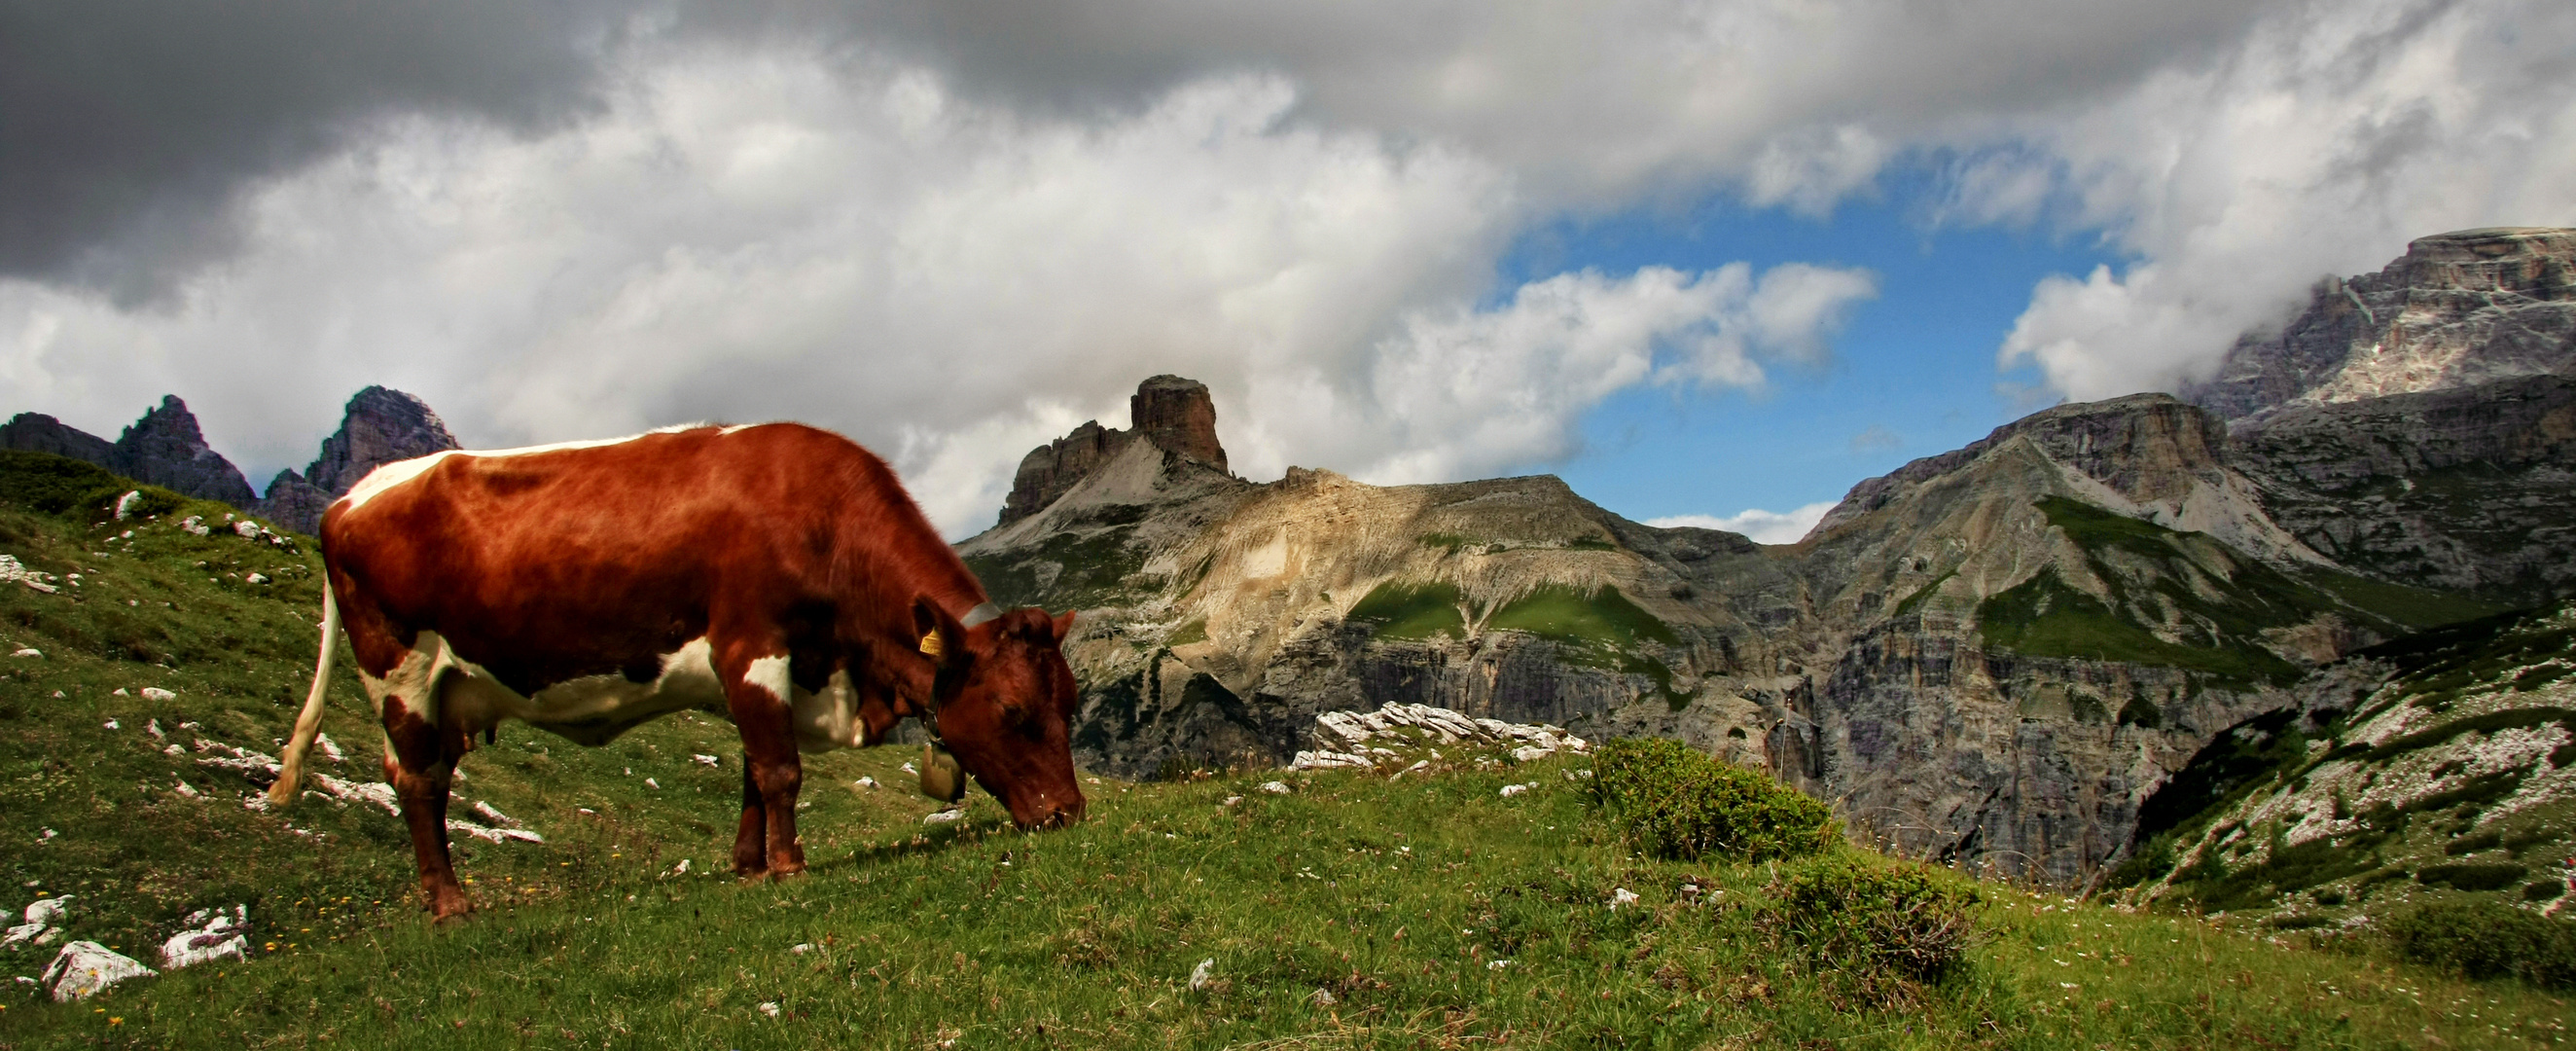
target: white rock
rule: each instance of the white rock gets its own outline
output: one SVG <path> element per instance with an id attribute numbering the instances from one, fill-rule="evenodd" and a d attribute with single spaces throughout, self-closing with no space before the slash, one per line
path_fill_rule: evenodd
<path id="1" fill-rule="evenodd" d="M 57 589 L 48 582 L 53 579 L 53 575 L 27 568 L 12 555 L 0 554 L 0 583 L 12 582 L 19 583 L 33 590 L 46 593 L 56 593 Z M 32 649 L 19 649 L 13 656 L 42 656 Z"/>
<path id="2" fill-rule="evenodd" d="M 113 510 L 115 520 L 127 520 L 133 508 L 140 500 L 139 489 L 122 494 L 115 503 Z M 127 530 L 123 536 L 131 537 L 131 530 Z"/>
<path id="3" fill-rule="evenodd" d="M 714 767 L 719 765 L 720 761 L 719 756 L 702 754 L 692 754 L 692 760 L 701 764 Z"/>
<path id="4" fill-rule="evenodd" d="M 535 843 L 545 842 L 539 834 L 528 830 L 507 828 L 492 828 L 455 818 L 448 818 L 445 824 L 448 831 L 471 836 L 497 844 L 513 840 Z"/>
<path id="5" fill-rule="evenodd" d="M 757 1005 L 757 1009 L 766 1016 L 772 1018 L 778 1017 L 782 1011 L 779 1003 L 773 1002 L 763 1002 Z"/>
<path id="6" fill-rule="evenodd" d="M 1212 982 L 1213 957 L 1200 962 L 1192 971 L 1188 980 L 1188 988 L 1193 991 L 1203 990 Z"/>
<path id="7" fill-rule="evenodd" d="M 1288 767 L 1293 770 L 1303 770 L 1345 768 L 1369 769 L 1374 767 L 1374 763 L 1365 755 L 1330 751 L 1299 751 Z"/>
<path id="8" fill-rule="evenodd" d="M 661 787 L 656 779 L 651 777 L 647 777 L 644 783 L 649 787 L 657 790 Z"/>
<path id="9" fill-rule="evenodd" d="M 121 728 L 119 721 L 114 719 L 109 719 L 103 724 L 103 728 L 109 730 L 116 730 Z"/>
<path id="10" fill-rule="evenodd" d="M 873 789 L 878 786 L 878 782 L 871 776 L 863 776 L 854 783 L 859 787 Z"/>
<path id="11" fill-rule="evenodd" d="M 174 743 L 168 745 L 162 750 L 165 755 L 173 757 L 183 757 L 186 751 L 179 745 Z"/>
<path id="12" fill-rule="evenodd" d="M 1283 795 L 1291 793 L 1292 789 L 1283 782 L 1274 780 L 1263 783 L 1257 787 L 1258 790 L 1266 793 Z"/>
<path id="13" fill-rule="evenodd" d="M 181 520 L 179 527 L 184 531 L 196 536 L 203 537 L 211 535 L 212 529 L 203 523 L 201 516 L 192 515 Z"/>
<path id="14" fill-rule="evenodd" d="M 1227 807 L 1232 807 L 1241 803 L 1244 797 L 1237 795 L 1230 795 L 1221 802 L 1220 806 Z"/>
<path id="15" fill-rule="evenodd" d="M 938 811 L 925 816 L 923 820 L 924 825 L 948 823 L 958 821 L 966 815 L 963 808 Z"/>
<path id="16" fill-rule="evenodd" d="M 1516 762 L 1527 763 L 1546 758 L 1554 754 L 1553 749 L 1532 745 L 1515 748 L 1511 753 L 1512 757 Z"/>
<path id="17" fill-rule="evenodd" d="M 157 687 L 145 687 L 140 692 L 143 699 L 155 701 L 167 701 L 176 699 L 178 695 L 172 691 Z"/>
<path id="18" fill-rule="evenodd" d="M 156 740 L 165 740 L 165 734 L 158 725 L 157 719 L 151 719 L 147 721 L 146 734 Z"/>
<path id="19" fill-rule="evenodd" d="M 334 763 L 346 762 L 346 755 L 342 749 L 325 733 L 317 735 L 315 742 L 328 760 Z"/>
<path id="20" fill-rule="evenodd" d="M 1528 791 L 1534 785 L 1530 784 L 1509 784 L 1502 787 L 1499 791 L 1501 797 L 1508 798 Z"/>
<path id="21" fill-rule="evenodd" d="M 173 792 L 181 796 L 192 799 L 200 798 L 200 793 L 185 781 L 181 780 L 176 782 Z"/>
<path id="22" fill-rule="evenodd" d="M 683 858 L 677 864 L 670 873 L 674 875 L 678 875 L 685 874 L 690 871 L 691 865 L 691 859 Z"/>
<path id="23" fill-rule="evenodd" d="M 1615 888 L 1609 904 L 1610 909 L 1614 911 L 1621 906 L 1636 904 L 1641 900 L 1640 896 L 1624 888 Z"/>
<path id="24" fill-rule="evenodd" d="M 244 519 L 235 522 L 232 528 L 239 537 L 257 539 L 264 531 L 256 522 L 248 519 Z"/>
<path id="25" fill-rule="evenodd" d="M 919 771 L 913 762 L 907 761 L 902 764 L 901 768 L 905 773 L 918 775 Z"/>
<path id="26" fill-rule="evenodd" d="M 793 954 L 798 955 L 803 955 L 811 951 L 816 947 L 810 943 L 800 943 L 791 947 L 789 951 Z"/>
<path id="27" fill-rule="evenodd" d="M 127 979 L 156 975 L 155 971 L 98 943 L 84 940 L 66 944 L 40 978 L 56 1002 L 67 1002 L 86 998 Z"/>
<path id="28" fill-rule="evenodd" d="M 69 895 L 38 899 L 25 908 L 23 915 L 25 922 L 42 925 L 52 925 L 67 914 L 67 903 L 74 898 Z"/>
<path id="29" fill-rule="evenodd" d="M 131 696 L 129 692 L 124 688 L 118 688 L 112 692 L 112 696 Z"/>
<path id="30" fill-rule="evenodd" d="M 1496 959 L 1486 964 L 1489 970 L 1499 971 L 1507 968 L 1512 965 L 1513 961 L 1509 959 Z"/>
<path id="31" fill-rule="evenodd" d="M 38 943 L 39 936 L 45 934 L 49 928 L 43 923 L 30 923 L 10 927 L 0 936 L 0 950 L 15 951 L 22 946 L 32 943 Z"/>
<path id="32" fill-rule="evenodd" d="M 244 578 L 246 583 L 253 584 L 264 584 L 269 582 L 270 578 L 263 574 L 256 572 L 252 572 Z"/>
<path id="33" fill-rule="evenodd" d="M 236 917 L 246 915 L 246 907 L 237 905 L 235 914 L 213 909 L 210 915 L 205 909 L 191 915 L 188 922 L 202 926 L 180 932 L 166 941 L 161 949 L 161 958 L 165 968 L 178 969 L 220 959 L 247 960 L 247 926 Z"/>
<path id="34" fill-rule="evenodd" d="M 1308 998 L 1311 1003 L 1320 1007 L 1327 1007 L 1335 1005 L 1338 1000 L 1328 989 L 1318 987 Z"/>
<path id="35" fill-rule="evenodd" d="M 518 827 L 520 823 L 494 808 L 487 802 L 478 800 L 471 805 L 471 810 L 492 825 L 498 827 Z"/>
<path id="36" fill-rule="evenodd" d="M 13 652 L 12 657 L 29 658 L 41 658 L 43 655 L 40 651 L 33 648 L 21 648 Z"/>

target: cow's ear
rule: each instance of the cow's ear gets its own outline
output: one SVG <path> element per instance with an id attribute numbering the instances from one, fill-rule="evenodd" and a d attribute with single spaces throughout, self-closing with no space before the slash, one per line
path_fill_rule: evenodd
<path id="1" fill-rule="evenodd" d="M 919 634 L 919 647 L 921 652 L 943 667 L 961 666 L 968 658 L 965 643 L 966 629 L 940 605 L 926 597 L 916 600 L 914 608 L 915 629 Z"/>
<path id="2" fill-rule="evenodd" d="M 1052 618 L 1052 629 L 1055 642 L 1060 645 L 1069 636 L 1075 621 L 1076 611 L 1069 610 Z"/>

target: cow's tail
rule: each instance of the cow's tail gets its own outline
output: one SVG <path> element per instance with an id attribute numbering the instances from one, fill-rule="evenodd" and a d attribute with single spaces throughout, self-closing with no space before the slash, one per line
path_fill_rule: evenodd
<path id="1" fill-rule="evenodd" d="M 297 719 L 292 736 L 284 749 L 278 778 L 268 791 L 267 798 L 272 805 L 283 806 L 296 800 L 304 762 L 317 736 L 336 653 L 341 621 L 331 586 L 327 579 L 323 582 L 323 615 L 316 669 L 308 697 Z"/>

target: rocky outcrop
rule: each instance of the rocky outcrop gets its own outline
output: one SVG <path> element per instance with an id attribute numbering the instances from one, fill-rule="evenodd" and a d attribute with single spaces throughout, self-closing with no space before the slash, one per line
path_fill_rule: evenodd
<path id="1" fill-rule="evenodd" d="M 2215 379 L 2185 390 L 2184 397 L 2233 421 L 2293 404 L 2335 403 L 2469 386 L 2498 380 L 2576 370 L 2576 229 L 2490 228 L 2454 232 L 2415 240 L 2405 255 L 2375 274 L 2323 281 L 2304 310 L 2277 333 L 2247 335 L 2230 351 Z"/>
<path id="2" fill-rule="evenodd" d="M 2379 578 L 2466 594 L 2502 606 L 2529 606 L 2576 594 L 2576 500 L 2576 376 L 2546 375 L 2352 402 L 2290 404 L 2239 424 L 2230 450 L 2234 463 L 2259 484 L 2265 512 L 2304 544 L 2345 567 Z"/>
<path id="3" fill-rule="evenodd" d="M 0 448 L 50 453 L 89 462 L 134 479 L 196 498 L 221 501 L 246 510 L 255 508 L 256 498 L 238 469 L 206 444 L 198 422 L 181 399 L 172 394 L 123 431 L 113 444 L 40 413 L 21 413 L 0 429 Z"/>
<path id="4" fill-rule="evenodd" d="M 2110 880 L 2133 900 L 2180 901 L 2206 909 L 2273 914 L 2279 927 L 2364 926 L 2374 917 L 2416 902 L 2489 898 L 2524 907 L 2564 911 L 2576 881 L 2576 833 L 2576 678 L 2568 647 L 2576 635 L 2576 606 L 2564 604 L 2532 614 L 2480 621 L 2363 651 L 2311 683 L 2296 704 L 2228 728 L 2153 800 L 2146 843 Z"/>
<path id="5" fill-rule="evenodd" d="M 0 449 L 46 453 L 83 461 L 102 467 L 113 467 L 115 447 L 113 443 L 62 423 L 53 416 L 26 411 L 0 426 Z"/>
<path id="6" fill-rule="evenodd" d="M 378 466 L 461 447 L 440 418 L 419 397 L 380 386 L 368 386 L 348 401 L 340 429 L 323 441 L 319 457 L 303 472 L 281 471 L 270 484 L 260 510 L 279 523 L 308 534 L 317 530 L 323 510 Z"/>
<path id="7" fill-rule="evenodd" d="M 1141 443 L 1174 457 L 1226 473 L 1228 464 L 1215 432 L 1215 413 L 1212 398 L 1205 384 L 1175 376 L 1161 375 L 1144 380 L 1130 400 L 1132 430 L 1104 429 L 1095 421 L 1088 421 L 1063 438 L 1032 450 L 1019 465 L 999 519 L 999 526 L 1009 526 L 1055 503 L 1085 478 L 1113 460 L 1130 445 Z"/>

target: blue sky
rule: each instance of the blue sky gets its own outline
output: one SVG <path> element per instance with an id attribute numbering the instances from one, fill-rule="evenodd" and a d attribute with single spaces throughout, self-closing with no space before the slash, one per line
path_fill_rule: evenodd
<path id="1" fill-rule="evenodd" d="M 1228 0 L 959 4 L 930 0 L 570 0 L 409 8 L 330 2 L 217 13 L 185 0 L 37 6 L 16 19 L 0 108 L 0 414 L 37 410 L 111 437 L 164 394 L 179 394 L 255 486 L 311 460 L 351 392 L 378 383 L 420 395 L 473 447 L 604 437 L 693 420 L 800 420 L 839 430 L 888 456 L 941 530 L 961 538 L 991 524 L 1022 454 L 1090 418 L 1117 425 L 1138 380 L 1169 371 L 1209 383 L 1233 467 L 1262 482 L 1302 464 L 1388 485 L 1550 470 L 1623 515 L 1731 520 L 1779 540 L 1862 477 L 1964 443 L 2033 406 L 2170 388 L 2210 369 L 2237 333 L 2285 318 L 2320 276 L 2376 270 L 2421 235 L 2481 225 L 2576 225 L 2576 4 L 2544 0 L 2069 0 L 2037 19 L 2023 0 L 1890 5 L 1869 0 L 1289 4 Z"/>
<path id="2" fill-rule="evenodd" d="M 1505 284 L 1584 266 L 1619 273 L 1654 264 L 1699 270 L 1742 259 L 1758 268 L 1799 261 L 1865 269 L 1877 278 L 1877 296 L 1852 307 L 1824 363 L 1775 367 L 1765 387 L 1753 390 L 1640 387 L 1617 394 L 1583 418 L 1583 450 L 1561 464 L 1531 463 L 1527 468 L 1557 473 L 1586 497 L 1633 520 L 1694 514 L 1727 517 L 1755 507 L 1779 512 L 1840 498 L 1854 482 L 1983 437 L 1993 427 L 2058 400 L 2034 365 L 1998 368 L 1997 352 L 2040 279 L 2123 262 L 2088 233 L 1996 228 L 1937 228 L 1924 217 L 1925 179 L 1920 172 L 1892 172 L 1875 195 L 1843 201 L 1826 216 L 1799 215 L 1785 208 L 1749 208 L 1721 197 L 1684 209 L 1642 210 L 1590 222 L 1560 222 L 1531 233 L 1504 261 Z"/>

